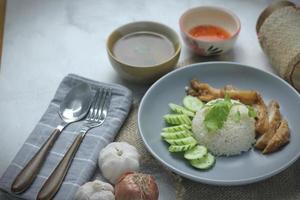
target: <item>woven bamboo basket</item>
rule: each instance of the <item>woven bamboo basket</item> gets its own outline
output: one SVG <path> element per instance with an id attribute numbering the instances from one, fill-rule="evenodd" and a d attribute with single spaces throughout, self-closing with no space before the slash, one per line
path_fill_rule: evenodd
<path id="1" fill-rule="evenodd" d="M 260 45 L 267 56 L 272 66 L 274 67 L 278 74 L 280 76 L 286 80 L 294 87 L 300 92 L 300 8 L 293 3 L 288 1 L 281 1 L 274 4 L 272 4 L 263 11 L 259 17 L 257 22 L 256 29 Z"/>

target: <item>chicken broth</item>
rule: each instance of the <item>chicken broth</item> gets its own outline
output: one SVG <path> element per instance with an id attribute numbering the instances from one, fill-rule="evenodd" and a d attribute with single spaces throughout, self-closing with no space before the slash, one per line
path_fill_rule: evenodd
<path id="1" fill-rule="evenodd" d="M 160 34 L 152 32 L 148 32 L 142 31 L 144 32 L 135 32 L 124 36 L 116 42 L 113 48 L 113 52 L 115 57 L 120 61 L 131 65 L 143 67 L 155 65 L 162 63 L 166 61 L 174 55 L 175 49 L 171 41 L 166 37 Z"/>

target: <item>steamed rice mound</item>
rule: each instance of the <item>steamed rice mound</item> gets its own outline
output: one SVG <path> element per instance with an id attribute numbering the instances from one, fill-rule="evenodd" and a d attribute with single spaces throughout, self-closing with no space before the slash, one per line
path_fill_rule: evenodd
<path id="1" fill-rule="evenodd" d="M 213 132 L 208 132 L 207 128 L 206 128 L 204 123 L 205 115 L 208 111 L 208 108 L 206 107 L 197 112 L 192 122 L 192 130 L 195 137 L 199 143 L 207 147 L 213 154 L 218 156 L 223 155 L 228 156 L 232 155 L 236 155 L 249 150 L 255 142 L 255 120 L 248 116 L 248 109 L 245 105 L 241 104 L 239 105 L 234 105 L 231 109 L 227 119 L 224 123 L 223 127 Z M 234 117 L 239 110 L 240 114 L 240 119 L 238 122 Z"/>

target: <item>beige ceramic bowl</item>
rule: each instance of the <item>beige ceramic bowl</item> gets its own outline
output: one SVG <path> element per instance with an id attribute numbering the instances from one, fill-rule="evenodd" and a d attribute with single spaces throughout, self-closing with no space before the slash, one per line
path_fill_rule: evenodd
<path id="1" fill-rule="evenodd" d="M 179 21 L 180 26 L 181 34 L 186 45 L 193 51 L 197 54 L 204 56 L 218 55 L 223 53 L 229 50 L 233 47 L 241 28 L 240 20 L 235 14 L 228 10 L 223 8 L 206 6 L 196 7 L 186 11 L 181 17 Z M 212 25 L 216 26 L 221 27 L 226 30 L 230 33 L 231 37 L 225 40 L 219 41 L 208 41 L 202 40 L 193 36 L 188 33 L 193 28 L 200 25 Z"/>
<path id="2" fill-rule="evenodd" d="M 142 21 L 144 22 L 135 22 L 127 24 L 118 28 L 109 35 L 107 42 L 107 50 L 110 61 L 114 69 L 118 72 L 120 76 L 127 80 L 142 83 L 152 83 L 160 77 L 173 69 L 176 65 L 180 56 L 181 46 L 179 38 L 175 31 L 168 27 L 162 24 L 154 22 Z M 116 42 L 124 36 L 138 31 L 147 31 L 157 33 L 162 35 L 166 37 L 171 41 L 174 46 L 175 52 L 172 56 L 165 61 L 159 64 L 151 66 L 137 66 L 131 65 L 127 63 L 122 62 L 116 58 L 113 52 L 113 48 Z"/>

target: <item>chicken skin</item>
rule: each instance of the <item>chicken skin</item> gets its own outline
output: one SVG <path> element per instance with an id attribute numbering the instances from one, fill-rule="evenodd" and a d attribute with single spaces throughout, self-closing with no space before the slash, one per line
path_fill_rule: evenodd
<path id="1" fill-rule="evenodd" d="M 267 154 L 276 151 L 281 147 L 289 142 L 290 138 L 290 133 L 288 125 L 288 123 L 286 120 L 282 120 L 280 124 L 280 125 L 276 131 L 274 135 L 268 143 L 268 144 L 264 150 L 263 151 L 264 154 Z"/>
<path id="2" fill-rule="evenodd" d="M 277 101 L 271 101 L 268 106 L 268 121 L 269 125 L 268 129 L 265 134 L 262 135 L 257 141 L 255 145 L 256 148 L 262 150 L 266 147 L 269 141 L 272 138 L 280 124 L 281 120 L 280 107 Z"/>

